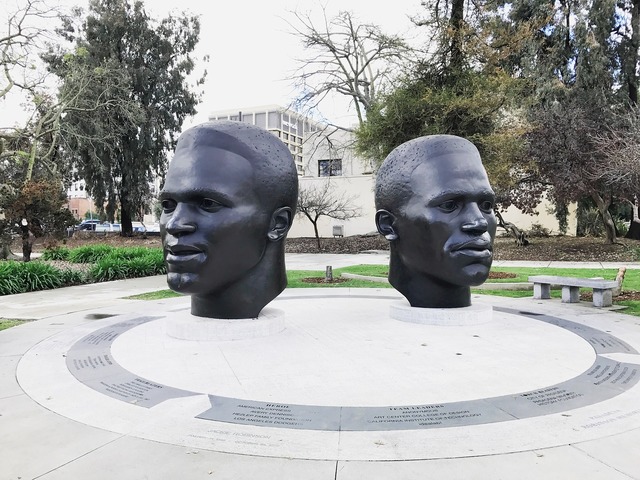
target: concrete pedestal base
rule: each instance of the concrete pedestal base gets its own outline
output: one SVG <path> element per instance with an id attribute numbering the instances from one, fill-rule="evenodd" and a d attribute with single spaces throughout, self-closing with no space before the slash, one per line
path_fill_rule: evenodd
<path id="1" fill-rule="evenodd" d="M 164 325 L 166 334 L 174 339 L 197 341 L 226 341 L 239 340 L 263 337 L 279 333 L 285 329 L 285 313 L 281 310 L 266 307 L 257 318 L 239 319 L 219 319 L 194 316 L 187 312 L 180 312 L 168 317 Z"/>
<path id="2" fill-rule="evenodd" d="M 405 301 L 393 302 L 390 308 L 390 317 L 400 321 L 425 325 L 460 326 L 477 325 L 489 322 L 493 320 L 493 310 L 490 305 L 479 303 L 475 303 L 469 307 L 455 308 L 422 308 L 412 307 Z"/>

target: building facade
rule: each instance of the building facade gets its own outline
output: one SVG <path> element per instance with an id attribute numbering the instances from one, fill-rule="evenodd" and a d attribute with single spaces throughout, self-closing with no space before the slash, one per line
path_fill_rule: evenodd
<path id="1" fill-rule="evenodd" d="M 277 105 L 264 106 L 215 111 L 209 114 L 209 120 L 226 120 L 246 122 L 269 130 L 284 142 L 292 153 L 298 171 L 300 188 L 324 192 L 333 199 L 348 200 L 349 206 L 358 211 L 358 216 L 344 220 L 338 220 L 325 216 L 319 218 L 318 225 L 320 237 L 330 237 L 336 234 L 347 236 L 376 233 L 375 218 L 374 188 L 375 182 L 374 167 L 371 161 L 358 157 L 355 152 L 355 137 L 353 133 L 324 126 L 302 115 Z M 559 233 L 558 223 L 551 210 L 551 203 L 544 199 L 533 215 L 525 214 L 515 207 L 510 207 L 503 215 L 504 219 L 515 224 L 525 232 L 538 223 L 552 233 Z M 314 237 L 313 224 L 302 215 L 297 215 L 288 237 Z M 575 204 L 570 209 L 568 234 L 575 234 L 576 228 Z"/>
<path id="2" fill-rule="evenodd" d="M 314 188 L 318 190 L 327 182 L 331 182 L 331 191 L 337 196 L 343 195 L 351 199 L 351 203 L 360 211 L 360 216 L 346 220 L 338 220 L 322 217 L 318 223 L 320 237 L 331 237 L 336 232 L 341 232 L 345 235 L 362 235 L 376 232 L 374 194 L 375 178 L 372 162 L 357 156 L 354 149 L 355 139 L 351 132 L 324 129 L 310 134 L 305 140 L 303 177 L 300 178 L 300 188 Z M 512 205 L 502 214 L 505 221 L 513 223 L 520 229 L 526 231 L 531 230 L 534 225 L 539 225 L 547 229 L 553 234 L 559 234 L 559 224 L 552 211 L 552 204 L 544 197 L 533 215 L 526 214 Z M 309 237 L 314 235 L 313 226 L 306 218 L 298 216 L 289 235 L 293 237 Z M 569 206 L 568 227 L 567 234 L 575 235 L 577 223 L 576 204 Z"/>
<path id="3" fill-rule="evenodd" d="M 304 163 L 303 156 L 305 136 L 319 130 L 319 125 L 307 117 L 278 105 L 267 105 L 265 106 L 251 107 L 228 110 L 213 111 L 209 116 L 209 120 L 228 120 L 245 122 L 265 129 L 271 132 L 283 141 L 292 153 L 299 174 L 303 173 Z"/>

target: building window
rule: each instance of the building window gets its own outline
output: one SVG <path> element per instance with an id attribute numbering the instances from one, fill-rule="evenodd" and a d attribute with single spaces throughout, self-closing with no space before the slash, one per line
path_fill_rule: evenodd
<path id="1" fill-rule="evenodd" d="M 332 159 L 330 160 L 318 160 L 318 177 L 337 176 L 342 176 L 342 159 Z"/>
<path id="2" fill-rule="evenodd" d="M 268 128 L 273 129 L 280 129 L 281 127 L 281 117 L 279 113 L 277 112 L 269 112 L 268 115 Z"/>

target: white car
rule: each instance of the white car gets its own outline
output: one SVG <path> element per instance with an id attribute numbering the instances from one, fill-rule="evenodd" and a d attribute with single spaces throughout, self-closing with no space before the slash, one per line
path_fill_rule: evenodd
<path id="1" fill-rule="evenodd" d="M 135 221 L 132 221 L 132 231 L 135 233 L 143 233 L 147 231 L 147 229 L 143 223 Z"/>
<path id="2" fill-rule="evenodd" d="M 121 225 L 117 223 L 113 223 L 113 224 L 105 222 L 106 223 L 97 224 L 96 223 L 94 232 L 120 232 L 121 230 Z"/>
<path id="3" fill-rule="evenodd" d="M 146 231 L 147 235 L 156 236 L 160 235 L 160 228 L 159 223 L 155 223 L 148 226 Z"/>

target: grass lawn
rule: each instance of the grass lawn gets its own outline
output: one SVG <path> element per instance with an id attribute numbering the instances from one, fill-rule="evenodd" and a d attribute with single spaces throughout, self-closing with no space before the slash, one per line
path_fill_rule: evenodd
<path id="1" fill-rule="evenodd" d="M 5 319 L 0 318 L 0 331 L 15 326 L 22 324 L 26 322 L 25 320 Z"/>
<path id="2" fill-rule="evenodd" d="M 502 267 L 493 269 L 493 271 L 515 273 L 516 278 L 500 279 L 490 279 L 488 283 L 526 283 L 529 276 L 534 275 L 552 275 L 588 278 L 593 277 L 602 277 L 606 279 L 615 280 L 617 273 L 617 269 L 573 269 L 551 268 Z M 362 280 L 351 279 L 343 282 L 330 283 L 309 283 L 302 280 L 306 278 L 324 278 L 324 271 L 290 270 L 286 273 L 288 277 L 288 288 L 340 288 L 391 288 L 389 284 Z M 359 265 L 334 269 L 334 278 L 338 279 L 343 272 L 369 276 L 386 277 L 389 268 L 385 265 Z M 530 297 L 532 294 L 531 290 L 478 290 L 472 289 L 472 293 L 501 296 L 516 298 Z M 625 290 L 640 290 L 640 270 L 627 270 L 623 286 Z M 130 299 L 155 300 L 180 296 L 170 290 L 161 291 L 128 297 Z M 640 316 L 640 302 L 631 300 L 621 301 L 616 302 L 614 298 L 614 304 L 626 306 L 624 313 Z M 551 296 L 558 299 L 561 295 L 560 290 L 552 290 Z"/>
<path id="3" fill-rule="evenodd" d="M 168 289 L 162 290 L 125 297 L 125 299 L 140 300 L 159 300 L 167 298 L 172 298 L 182 296 L 182 295 Z"/>
<path id="4" fill-rule="evenodd" d="M 492 271 L 499 272 L 514 273 L 517 277 L 504 279 L 490 279 L 487 283 L 527 283 L 528 276 L 537 275 L 549 275 L 586 278 L 599 277 L 614 281 L 619 270 L 615 269 L 583 269 L 549 268 L 507 267 L 493 268 Z M 342 272 L 371 276 L 387 277 L 388 265 L 357 265 L 334 270 L 334 276 L 338 276 Z M 472 290 L 473 293 L 488 295 L 504 296 L 514 298 L 532 297 L 531 290 Z M 623 286 L 624 290 L 631 290 L 640 291 L 640 270 L 627 270 Z M 614 304 L 628 307 L 622 312 L 640 317 L 640 302 L 631 300 L 619 301 L 614 300 Z M 366 282 L 363 287 L 379 287 L 385 284 Z M 561 298 L 561 290 L 552 290 L 551 295 L 555 298 Z M 323 272 L 315 272 L 315 276 L 323 276 Z M 325 286 L 320 283 L 314 286 Z M 583 289 L 589 292 L 590 289 Z"/>

